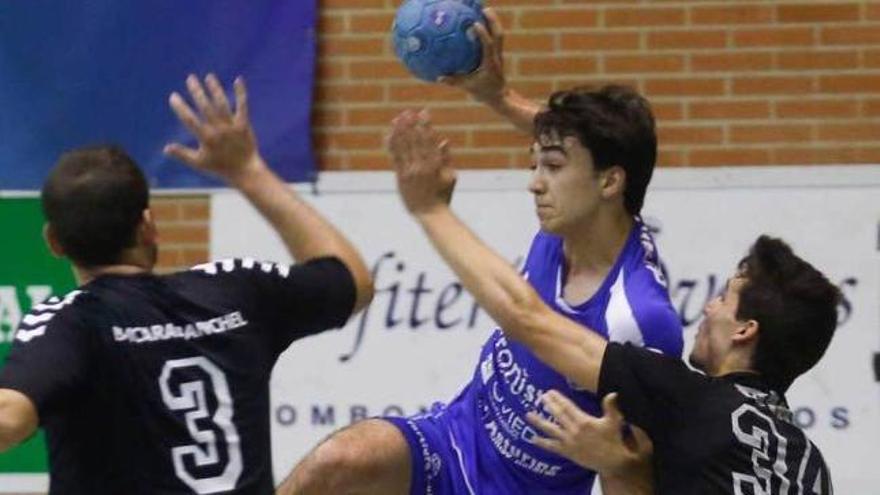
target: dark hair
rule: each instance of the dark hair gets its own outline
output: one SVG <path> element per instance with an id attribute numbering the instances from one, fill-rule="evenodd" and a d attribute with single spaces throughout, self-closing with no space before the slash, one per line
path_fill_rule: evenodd
<path id="1" fill-rule="evenodd" d="M 841 297 L 839 289 L 814 267 L 794 254 L 792 250 L 784 241 L 763 235 L 759 237 L 739 266 L 740 274 L 747 280 L 740 292 L 736 318 L 743 320 L 756 320 L 759 325 L 758 339 L 752 362 L 754 369 L 762 375 L 768 384 L 784 392 L 796 378 L 814 366 L 825 352 L 833 336 L 838 320 L 837 308 Z"/>
<path id="2" fill-rule="evenodd" d="M 617 85 L 608 85 L 595 90 L 584 86 L 554 93 L 550 96 L 547 109 L 537 114 L 534 121 L 535 137 L 554 135 L 561 137 L 574 136 L 591 153 L 596 170 L 604 170 L 616 165 L 622 167 L 626 173 L 624 204 L 629 213 L 635 215 L 641 211 L 647 187 L 651 179 L 657 156 L 657 142 L 654 117 L 648 101 L 631 88 Z"/>
<path id="3" fill-rule="evenodd" d="M 114 146 L 98 146 L 77 149 L 63 154 L 51 171 L 43 186 L 41 195 L 43 211 L 50 228 L 68 257 L 76 264 L 87 267 L 118 263 L 123 250 L 134 245 L 137 227 L 141 222 L 143 210 L 148 207 L 148 187 L 144 176 L 133 160 L 121 148 Z"/>

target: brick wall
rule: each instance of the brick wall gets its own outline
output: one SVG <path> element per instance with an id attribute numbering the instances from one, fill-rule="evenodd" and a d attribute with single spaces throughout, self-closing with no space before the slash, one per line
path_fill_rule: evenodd
<path id="1" fill-rule="evenodd" d="M 686 166 L 880 163 L 880 1 L 610 0 L 485 0 L 498 11 L 506 30 L 507 73 L 512 86 L 531 98 L 542 99 L 554 90 L 585 83 L 624 82 L 635 86 L 652 100 L 659 123 L 661 166 Z M 419 82 L 406 73 L 392 55 L 388 34 L 398 0 L 320 0 L 318 71 L 314 115 L 314 142 L 322 170 L 374 170 L 388 167 L 381 140 L 391 118 L 405 108 L 429 106 L 440 129 L 451 138 L 457 164 L 462 167 L 506 168 L 527 166 L 529 138 L 511 130 L 510 126 L 456 90 Z M 180 266 L 207 255 L 207 199 L 166 199 L 162 203 L 163 266 Z M 206 218 L 193 218 L 191 208 L 204 213 Z"/>
<path id="2" fill-rule="evenodd" d="M 553 90 L 583 83 L 624 82 L 635 86 L 650 98 L 658 115 L 662 166 L 693 166 L 880 162 L 880 1 L 709 1 L 625 0 L 603 1 L 571 0 L 487 0 L 499 13 L 507 32 L 506 63 L 511 85 L 531 97 L 541 99 Z M 387 161 L 381 149 L 382 134 L 392 116 L 406 107 L 430 106 L 441 129 L 451 137 L 459 165 L 469 167 L 503 168 L 525 166 L 527 139 L 456 90 L 420 83 L 406 74 L 391 53 L 388 33 L 397 0 L 322 0 L 321 5 L 319 70 L 315 116 L 315 139 L 323 170 L 385 169 Z"/>

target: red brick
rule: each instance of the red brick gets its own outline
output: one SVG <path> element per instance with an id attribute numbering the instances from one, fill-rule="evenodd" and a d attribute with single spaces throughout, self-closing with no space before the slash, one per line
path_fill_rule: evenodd
<path id="1" fill-rule="evenodd" d="M 182 250 L 178 248 L 174 248 L 165 246 L 162 246 L 159 250 L 158 254 L 157 267 L 162 270 L 166 270 L 170 271 L 175 269 L 181 265 L 182 261 Z"/>
<path id="2" fill-rule="evenodd" d="M 723 139 L 723 128 L 719 125 L 717 126 L 660 126 L 658 130 L 658 141 L 667 145 L 690 144 L 720 144 Z"/>
<path id="3" fill-rule="evenodd" d="M 880 49 L 873 49 L 871 50 L 865 50 L 864 55 L 864 66 L 868 68 L 880 68 Z"/>
<path id="4" fill-rule="evenodd" d="M 863 101 L 862 116 L 872 118 L 876 118 L 880 117 L 880 99 L 871 99 Z"/>
<path id="5" fill-rule="evenodd" d="M 560 44 L 562 50 L 598 50 L 605 51 L 638 49 L 640 45 L 640 40 L 639 33 L 631 32 L 584 32 L 580 33 L 561 33 Z"/>
<path id="6" fill-rule="evenodd" d="M 771 163 L 771 156 L 769 150 L 761 148 L 749 149 L 751 148 L 737 148 L 733 149 L 693 149 L 688 152 L 688 164 L 691 166 L 726 166 L 741 165 L 745 166 L 758 165 L 766 165 Z"/>
<path id="7" fill-rule="evenodd" d="M 661 122 L 671 120 L 680 120 L 684 118 L 684 105 L 680 102 L 661 102 L 653 101 L 651 105 L 655 118 Z"/>
<path id="8" fill-rule="evenodd" d="M 822 93 L 880 93 L 880 75 L 858 74 L 850 75 L 834 75 L 820 76 L 819 81 L 819 88 Z"/>
<path id="9" fill-rule="evenodd" d="M 869 3 L 866 8 L 867 8 L 867 18 L 871 20 L 880 21 L 880 3 L 873 2 L 875 3 Z"/>
<path id="10" fill-rule="evenodd" d="M 683 79 L 655 79 L 647 80 L 645 84 L 645 92 L 650 95 L 666 95 L 689 96 L 716 95 L 722 95 L 725 91 L 725 80 L 715 78 L 709 79 L 685 78 Z"/>
<path id="11" fill-rule="evenodd" d="M 776 7 L 778 21 L 784 23 L 816 23 L 842 21 L 853 21 L 859 19 L 859 5 L 855 3 L 843 4 L 821 4 L 805 3 L 803 4 L 780 5 Z"/>
<path id="12" fill-rule="evenodd" d="M 452 150 L 452 156 L 453 162 L 457 168 L 464 169 L 472 168 L 483 169 L 489 169 L 494 168 L 505 169 L 514 168 L 516 161 L 513 155 L 516 153 L 498 152 L 492 152 L 468 150 Z M 524 153 L 520 150 L 519 153 Z"/>
<path id="13" fill-rule="evenodd" d="M 694 7 L 691 13 L 691 19 L 693 24 L 715 24 L 719 25 L 736 24 L 764 24 L 772 22 L 773 18 L 773 9 L 769 6 L 753 4 L 754 5 L 708 6 Z"/>
<path id="14" fill-rule="evenodd" d="M 164 225 L 159 231 L 159 237 L 162 243 L 167 244 L 195 244 L 208 242 L 208 231 L 207 226 L 201 225 Z"/>
<path id="15" fill-rule="evenodd" d="M 541 57 L 522 57 L 517 64 L 518 74 L 526 76 L 533 75 L 567 75 L 581 73 L 591 74 L 597 72 L 597 59 L 593 56 L 566 56 L 553 58 Z"/>
<path id="16" fill-rule="evenodd" d="M 375 56 L 379 56 L 387 53 L 386 47 L 390 43 L 387 37 L 358 37 L 327 36 L 320 38 L 319 47 L 322 56 L 331 57 L 338 57 Z"/>
<path id="17" fill-rule="evenodd" d="M 880 138 L 880 124 L 868 122 L 859 122 L 857 123 L 843 123 L 839 124 L 829 123 L 823 123 L 819 125 L 818 139 L 821 141 L 868 141 L 877 142 Z"/>
<path id="18" fill-rule="evenodd" d="M 584 29 L 596 26 L 598 22 L 598 14 L 596 10 L 590 9 L 566 9 L 545 10 L 536 15 L 525 15 L 520 17 L 519 22 L 519 26 L 524 29 L 542 29 L 573 28 Z"/>
<path id="19" fill-rule="evenodd" d="M 316 93 L 316 101 L 321 102 L 353 103 L 360 102 L 374 102 L 378 103 L 384 100 L 384 88 L 379 85 L 353 84 L 336 84 L 334 85 L 318 85 Z"/>
<path id="20" fill-rule="evenodd" d="M 605 11 L 604 24 L 608 27 L 663 26 L 666 25 L 683 25 L 685 22 L 685 11 L 681 8 L 656 8 L 639 6 L 631 8 L 609 8 Z"/>
<path id="21" fill-rule="evenodd" d="M 317 24 L 318 33 L 322 36 L 333 34 L 337 34 L 345 32 L 346 28 L 346 21 L 344 15 L 336 15 L 323 12 L 319 14 Z"/>
<path id="22" fill-rule="evenodd" d="M 392 11 L 385 13 L 364 13 L 352 14 L 349 20 L 349 27 L 347 32 L 360 35 L 365 34 L 385 34 L 390 33 L 394 15 Z"/>
<path id="23" fill-rule="evenodd" d="M 351 108 L 347 110 L 347 124 L 352 127 L 377 126 L 388 126 L 393 118 L 403 111 L 412 107 L 412 105 L 408 106 L 390 106 L 384 105 L 364 108 L 360 107 L 356 108 Z"/>
<path id="24" fill-rule="evenodd" d="M 759 47 L 764 48 L 782 46 L 806 46 L 813 45 L 815 41 L 815 37 L 813 29 L 808 27 L 785 27 L 775 26 L 770 28 L 744 29 L 733 32 L 733 41 L 735 46 L 746 47 Z"/>
<path id="25" fill-rule="evenodd" d="M 207 221 L 210 217 L 210 203 L 206 200 L 201 200 L 199 201 L 187 201 L 181 203 L 182 218 L 183 220 L 192 221 L 196 220 Z"/>
<path id="26" fill-rule="evenodd" d="M 539 34 L 535 33 L 523 34 L 511 34 L 505 35 L 504 44 L 504 48 L 507 53 L 538 52 L 550 52 L 554 50 L 555 46 L 554 36 L 550 34 Z"/>
<path id="27" fill-rule="evenodd" d="M 356 150 L 373 149 L 381 147 L 383 143 L 382 131 L 345 131 L 337 129 L 331 129 L 314 133 L 315 145 L 318 149 L 333 150 Z"/>
<path id="28" fill-rule="evenodd" d="M 390 163 L 388 154 L 384 152 L 364 152 L 352 155 L 348 157 L 348 169 L 353 170 L 386 170 L 390 169 Z"/>
<path id="29" fill-rule="evenodd" d="M 345 9 L 358 9 L 383 8 L 387 7 L 386 0 L 320 0 L 320 6 L 322 10 Z"/>
<path id="30" fill-rule="evenodd" d="M 733 93 L 738 95 L 741 94 L 775 94 L 780 95 L 808 93 L 812 91 L 813 85 L 812 79 L 807 77 L 800 77 L 767 76 L 763 77 L 738 77 L 733 79 Z"/>
<path id="31" fill-rule="evenodd" d="M 776 124 L 774 125 L 750 125 L 746 126 L 738 125 L 731 126 L 730 131 L 730 141 L 733 143 L 765 143 L 788 142 L 808 142 L 812 136 L 812 129 L 810 125 L 792 125 Z"/>
<path id="32" fill-rule="evenodd" d="M 322 107 L 316 107 L 312 113 L 312 125 L 316 127 L 321 127 L 340 126 L 345 124 L 345 111 L 340 109 L 334 109 Z"/>
<path id="33" fill-rule="evenodd" d="M 856 45 L 871 44 L 875 45 L 880 44 L 880 27 L 875 25 L 867 26 L 848 25 L 846 26 L 823 27 L 820 37 L 821 42 L 826 45 Z"/>
<path id="34" fill-rule="evenodd" d="M 856 160 L 850 163 L 854 163 L 875 164 L 880 163 L 880 147 L 872 147 L 860 147 L 856 148 L 857 154 Z"/>
<path id="35" fill-rule="evenodd" d="M 320 170 L 347 170 L 348 168 L 346 160 L 343 155 L 335 154 L 326 154 L 318 152 L 317 154 L 318 168 Z"/>
<path id="36" fill-rule="evenodd" d="M 394 84 L 389 86 L 389 99 L 393 102 L 426 102 L 447 101 L 461 101 L 467 98 L 461 90 L 438 84 L 432 84 L 418 82 L 414 83 Z"/>
<path id="37" fill-rule="evenodd" d="M 436 105 L 430 109 L 431 114 L 434 122 L 440 125 L 474 125 L 492 123 L 501 123 L 505 121 L 486 106 L 475 104 L 471 104 L 467 106 L 440 107 Z"/>
<path id="38" fill-rule="evenodd" d="M 403 65 L 397 60 L 371 60 L 369 61 L 354 61 L 349 63 L 349 70 L 350 76 L 354 81 L 384 79 L 407 79 L 411 77 Z"/>
<path id="39" fill-rule="evenodd" d="M 857 51 L 817 51 L 794 52 L 787 51 L 778 53 L 778 68 L 782 70 L 794 70 L 798 71 L 832 69 L 848 69 L 857 68 L 859 64 L 859 57 Z"/>
<path id="40" fill-rule="evenodd" d="M 344 79 L 348 77 L 348 63 L 339 59 L 330 59 L 319 57 L 316 66 L 316 78 L 319 80 Z"/>
<path id="41" fill-rule="evenodd" d="M 516 82 L 515 86 L 518 92 L 525 97 L 535 100 L 545 101 L 549 95 L 554 89 L 554 83 L 548 80 L 543 81 Z"/>
<path id="42" fill-rule="evenodd" d="M 859 161 L 859 149 L 851 147 L 839 147 L 821 148 L 802 146 L 800 147 L 792 147 L 778 148 L 773 150 L 774 162 L 783 165 L 807 165 L 830 164 L 840 164 L 855 163 Z"/>
<path id="43" fill-rule="evenodd" d="M 685 64 L 685 60 L 683 55 L 610 55 L 605 57 L 604 66 L 605 72 L 614 73 L 639 73 L 662 72 L 680 72 L 684 70 Z"/>
<path id="44" fill-rule="evenodd" d="M 672 48 L 685 49 L 708 48 L 722 48 L 726 46 L 727 42 L 727 33 L 716 30 L 693 30 L 689 31 L 668 31 L 652 32 L 648 33 L 647 42 L 649 48 L 656 49 L 668 49 Z"/>
<path id="45" fill-rule="evenodd" d="M 779 118 L 804 118 L 857 117 L 859 113 L 859 106 L 857 101 L 853 100 L 810 100 L 799 98 L 798 99 L 789 101 L 779 101 L 775 102 L 776 114 Z"/>
<path id="46" fill-rule="evenodd" d="M 743 72 L 752 71 L 758 71 L 771 69 L 773 65 L 773 57 L 771 53 L 765 52 L 733 52 L 731 53 L 709 54 L 696 54 L 692 55 L 691 62 L 692 69 L 697 72 L 702 72 L 709 71 L 713 72 L 720 71 L 724 72 L 729 71 Z"/>
<path id="47" fill-rule="evenodd" d="M 754 100 L 732 101 L 723 100 L 721 101 L 711 101 L 691 102 L 688 106 L 688 117 L 692 119 L 718 120 L 751 119 L 767 119 L 770 115 L 770 105 L 768 101 L 762 100 Z"/>
<path id="48" fill-rule="evenodd" d="M 664 147 L 660 147 L 658 155 L 657 162 L 657 167 L 681 167 L 687 165 L 686 154 L 684 150 L 680 148 L 676 149 L 672 149 Z"/>
<path id="49" fill-rule="evenodd" d="M 472 146 L 479 148 L 486 148 L 509 147 L 519 149 L 526 149 L 532 141 L 532 136 L 513 129 L 506 129 L 504 130 L 476 130 L 472 132 Z"/>
<path id="50" fill-rule="evenodd" d="M 180 204 L 178 200 L 151 198 L 150 205 L 150 209 L 155 221 L 160 222 L 173 222 L 181 219 L 181 215 Z"/>
<path id="51" fill-rule="evenodd" d="M 191 266 L 207 262 L 210 260 L 209 253 L 207 248 L 185 248 L 181 250 L 181 261 L 183 265 Z"/>

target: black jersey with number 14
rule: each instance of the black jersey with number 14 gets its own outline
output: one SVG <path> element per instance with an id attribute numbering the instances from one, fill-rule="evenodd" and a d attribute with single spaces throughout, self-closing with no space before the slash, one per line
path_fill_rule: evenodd
<path id="1" fill-rule="evenodd" d="M 8 360 L 0 376 L 0 387 L 18 390 L 34 401 L 47 437 L 50 461 L 50 489 L 52 494 L 153 494 L 214 493 L 267 494 L 273 492 L 270 440 L 269 377 L 278 356 L 296 339 L 343 325 L 353 309 L 355 290 L 351 274 L 338 259 L 326 258 L 292 266 L 256 262 L 248 259 L 219 261 L 170 275 L 101 276 L 62 298 L 53 298 L 33 308 L 20 324 Z"/>

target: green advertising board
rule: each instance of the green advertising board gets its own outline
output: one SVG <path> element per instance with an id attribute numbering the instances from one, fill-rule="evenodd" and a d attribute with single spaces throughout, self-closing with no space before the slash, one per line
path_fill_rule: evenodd
<path id="1" fill-rule="evenodd" d="M 0 227 L 3 233 L 3 239 L 0 243 L 0 321 L 0 369 L 13 344 L 15 331 L 19 321 L 35 305 L 53 295 L 62 296 L 76 287 L 76 283 L 68 262 L 52 257 L 42 238 L 43 219 L 38 198 L 0 198 Z M 47 472 L 47 457 L 43 436 L 41 432 L 15 449 L 0 455 L 0 476 L 13 473 L 30 474 Z"/>

